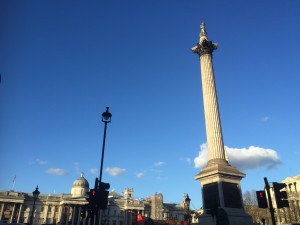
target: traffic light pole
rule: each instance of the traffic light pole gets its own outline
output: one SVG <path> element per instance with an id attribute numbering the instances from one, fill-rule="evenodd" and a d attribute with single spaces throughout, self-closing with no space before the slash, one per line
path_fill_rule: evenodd
<path id="1" fill-rule="evenodd" d="M 275 211 L 273 207 L 271 196 L 270 191 L 270 187 L 267 179 L 265 176 L 264 180 L 265 184 L 265 188 L 267 191 L 268 201 L 270 214 L 271 214 L 272 225 L 276 225 L 274 211 Z"/>

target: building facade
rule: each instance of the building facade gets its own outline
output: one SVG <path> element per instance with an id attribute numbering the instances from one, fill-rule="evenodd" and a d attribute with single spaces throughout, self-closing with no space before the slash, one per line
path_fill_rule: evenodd
<path id="1" fill-rule="evenodd" d="M 95 225 L 95 220 L 91 220 L 88 216 L 86 194 L 89 190 L 89 184 L 82 174 L 79 178 L 74 181 L 71 190 L 71 194 L 41 194 L 35 199 L 32 193 L 27 193 L 11 191 L 0 191 L 0 223 L 22 223 L 36 225 L 48 224 L 67 225 Z M 184 211 L 179 204 L 163 203 L 163 198 L 162 194 L 155 194 L 145 200 L 139 200 L 134 198 L 134 190 L 131 188 L 125 188 L 123 196 L 112 190 L 109 195 L 108 209 L 102 211 L 100 219 L 97 223 L 97 225 L 128 225 L 137 224 L 137 219 L 138 215 L 146 218 L 150 218 L 154 220 L 167 220 L 171 218 L 175 218 L 180 221 L 184 221 Z M 154 201 L 160 198 L 160 201 Z"/>
<path id="2" fill-rule="evenodd" d="M 289 207 L 278 209 L 277 208 L 273 189 L 272 184 L 270 190 L 272 201 L 273 207 L 275 208 L 275 212 L 276 220 L 278 224 L 283 224 L 300 223 L 300 175 L 295 175 L 297 176 L 288 177 L 281 182 L 281 183 L 285 183 L 286 185 L 285 191 L 287 192 L 288 201 L 289 203 Z"/>

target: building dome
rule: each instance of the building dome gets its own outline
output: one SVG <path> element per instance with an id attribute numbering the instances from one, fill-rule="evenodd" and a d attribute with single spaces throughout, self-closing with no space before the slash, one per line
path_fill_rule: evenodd
<path id="1" fill-rule="evenodd" d="M 88 181 L 84 178 L 84 174 L 82 173 L 81 172 L 81 176 L 73 182 L 73 183 L 71 191 L 72 197 L 77 197 L 84 196 L 88 195 L 85 193 L 89 191 L 89 185 Z"/>
<path id="2" fill-rule="evenodd" d="M 85 188 L 89 188 L 89 184 L 88 181 L 84 178 L 84 174 L 82 173 L 81 172 L 81 176 L 73 182 L 72 188 L 77 187 Z"/>

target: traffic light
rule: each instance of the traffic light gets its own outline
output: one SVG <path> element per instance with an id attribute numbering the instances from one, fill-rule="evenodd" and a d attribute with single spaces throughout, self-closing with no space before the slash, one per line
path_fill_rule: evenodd
<path id="1" fill-rule="evenodd" d="M 111 184 L 102 182 L 99 185 L 99 189 L 97 191 L 97 204 L 99 209 L 107 209 L 108 202 L 108 198 L 110 185 Z"/>
<path id="2" fill-rule="evenodd" d="M 268 205 L 265 191 L 263 190 L 259 190 L 261 191 L 256 191 L 256 193 L 258 205 L 259 208 L 268 208 Z"/>
<path id="3" fill-rule="evenodd" d="M 87 192 L 88 196 L 89 194 L 89 198 L 87 199 L 89 203 L 89 205 L 96 205 L 97 201 L 97 194 L 96 189 L 90 189 L 90 192 Z"/>
<path id="4" fill-rule="evenodd" d="M 85 199 L 90 203 L 87 206 L 88 216 L 91 218 L 95 215 L 97 200 L 96 196 L 97 197 L 96 193 L 97 194 L 95 189 L 90 189 L 90 191 L 86 193 L 89 197 Z"/>
<path id="5" fill-rule="evenodd" d="M 287 192 L 283 190 L 283 191 L 280 190 L 286 187 L 286 184 L 282 183 L 273 182 L 273 187 L 277 208 L 289 207 L 289 204 L 287 198 Z"/>

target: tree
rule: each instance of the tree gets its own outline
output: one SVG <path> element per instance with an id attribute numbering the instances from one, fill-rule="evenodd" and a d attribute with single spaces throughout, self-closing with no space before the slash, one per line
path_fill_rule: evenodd
<path id="1" fill-rule="evenodd" d="M 250 191 L 246 191 L 243 195 L 244 208 L 247 213 L 251 216 L 252 216 L 253 221 L 257 223 L 261 223 L 261 220 L 264 218 L 266 220 L 266 224 L 271 224 L 271 220 L 270 215 L 268 212 L 268 209 L 262 209 L 258 208 L 257 200 L 256 195 L 256 191 L 254 190 Z"/>

